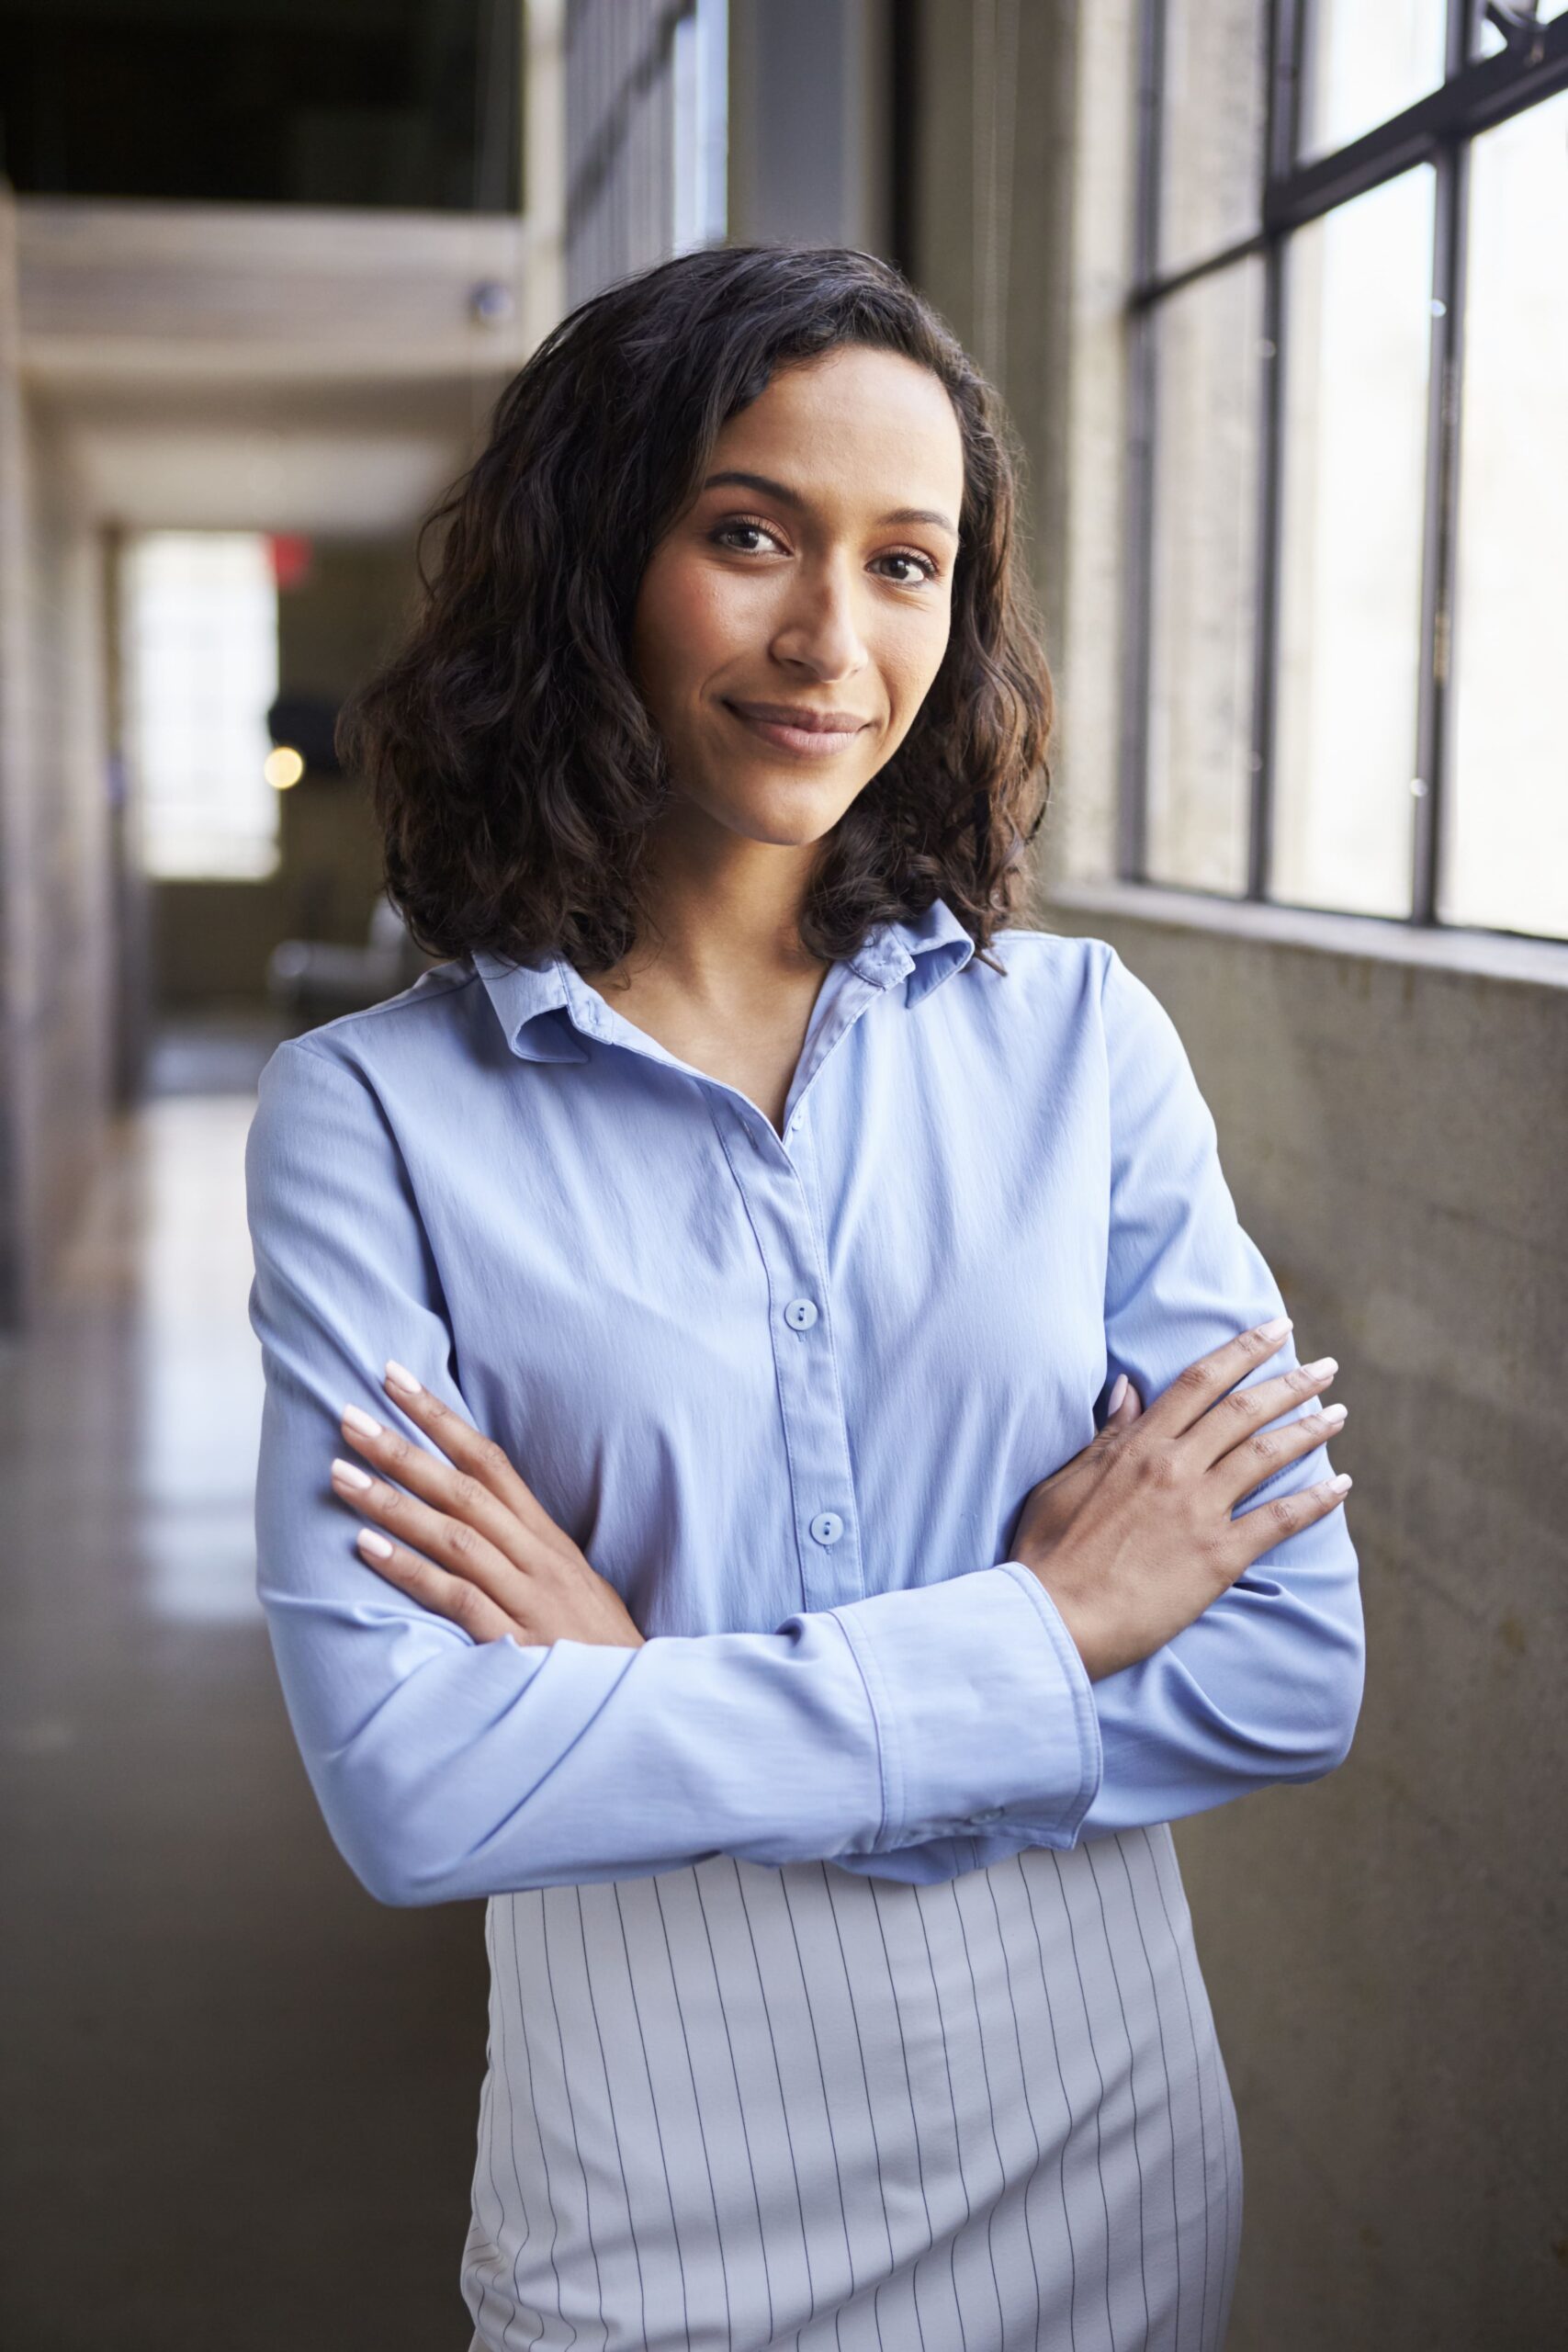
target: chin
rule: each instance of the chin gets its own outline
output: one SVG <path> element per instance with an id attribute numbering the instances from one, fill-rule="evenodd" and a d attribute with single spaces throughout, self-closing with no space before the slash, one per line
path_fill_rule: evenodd
<path id="1" fill-rule="evenodd" d="M 822 839 L 838 823 L 856 796 L 817 789 L 793 776 L 775 783 L 771 780 L 739 800 L 712 800 L 709 811 L 731 831 L 751 840 L 783 847 L 802 847 Z"/>

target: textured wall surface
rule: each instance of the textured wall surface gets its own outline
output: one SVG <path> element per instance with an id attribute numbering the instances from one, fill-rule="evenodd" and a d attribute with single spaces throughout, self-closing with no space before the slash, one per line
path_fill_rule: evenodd
<path id="1" fill-rule="evenodd" d="M 24 1321 L 80 1206 L 96 1159 L 112 1087 L 112 833 L 105 744 L 101 561 L 62 449 L 29 404 L 19 373 L 14 202 L 0 195 L 0 1329 Z"/>
<path id="2" fill-rule="evenodd" d="M 1182 1826 L 1177 1838 L 1244 2134 L 1247 2216 L 1230 2352 L 1527 2352 L 1562 2339 L 1568 2309 L 1568 2071 L 1561 2030 L 1568 1766 L 1568 1463 L 1561 1431 L 1563 1333 L 1568 1325 L 1568 990 L 1076 911 L 1046 925 L 1108 937 L 1173 1014 L 1213 1114 L 1237 1210 L 1280 1279 L 1303 1354 L 1335 1353 L 1350 1420 L 1333 1455 L 1357 1479 L 1348 1508 L 1362 1566 L 1369 1645 L 1368 1693 L 1350 1760 L 1326 1781 L 1247 1799 Z"/>

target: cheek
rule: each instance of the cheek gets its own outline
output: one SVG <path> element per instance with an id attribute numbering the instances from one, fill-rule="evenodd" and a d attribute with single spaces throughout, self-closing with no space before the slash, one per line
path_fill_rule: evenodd
<path id="1" fill-rule="evenodd" d="M 635 636 L 639 669 L 646 690 L 657 705 L 698 685 L 753 641 L 756 634 L 755 596 L 747 594 L 747 584 L 701 563 L 672 560 L 649 571 L 639 597 Z"/>
<path id="2" fill-rule="evenodd" d="M 901 631 L 883 648 L 883 666 L 892 706 L 900 728 L 908 729 L 940 671 L 949 640 L 949 617 L 945 609 L 931 616 L 919 627 Z"/>

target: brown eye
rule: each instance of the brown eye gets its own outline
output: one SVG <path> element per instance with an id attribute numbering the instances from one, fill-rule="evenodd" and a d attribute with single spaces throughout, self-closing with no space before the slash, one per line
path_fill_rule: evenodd
<path id="1" fill-rule="evenodd" d="M 732 518 L 718 526 L 709 536 L 712 544 L 733 548 L 733 534 L 750 535 L 752 538 L 771 539 L 775 547 L 782 547 L 782 542 L 769 526 L 750 518 Z M 738 548 L 734 551 L 748 553 L 759 551 L 751 548 Z"/>
<path id="2" fill-rule="evenodd" d="M 894 584 L 907 586 L 922 584 L 934 581 L 938 575 L 937 567 L 929 558 L 908 551 L 900 551 L 878 560 L 885 562 L 917 567 L 916 579 L 903 579 L 896 581 Z"/>

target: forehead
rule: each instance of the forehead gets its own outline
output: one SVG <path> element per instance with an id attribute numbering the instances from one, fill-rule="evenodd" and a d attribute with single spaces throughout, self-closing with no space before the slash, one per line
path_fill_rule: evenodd
<path id="1" fill-rule="evenodd" d="M 897 354 L 852 346 L 835 350 L 819 359 L 780 367 L 758 399 L 726 423 L 714 447 L 713 466 L 743 468 L 781 477 L 805 495 L 848 499 L 884 510 L 904 505 L 934 506 L 956 516 L 963 497 L 963 439 L 947 390 L 930 370 Z"/>

